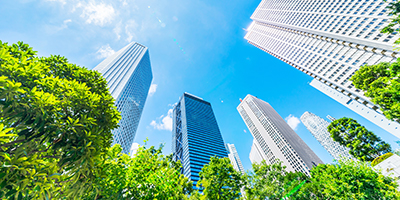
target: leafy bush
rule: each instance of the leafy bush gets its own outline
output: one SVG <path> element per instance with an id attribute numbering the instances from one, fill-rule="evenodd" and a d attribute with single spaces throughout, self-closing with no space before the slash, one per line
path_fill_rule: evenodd
<path id="1" fill-rule="evenodd" d="M 21 42 L 17 44 L 9 45 L 0 41 L 0 181 L 0 199 L 54 199 L 79 197 L 87 189 L 92 187 L 91 180 L 96 176 L 95 161 L 104 155 L 111 144 L 112 138 L 111 130 L 117 127 L 120 116 L 114 104 L 114 100 L 108 91 L 106 80 L 97 72 L 70 63 L 63 56 L 54 56 L 38 58 L 32 48 Z"/>

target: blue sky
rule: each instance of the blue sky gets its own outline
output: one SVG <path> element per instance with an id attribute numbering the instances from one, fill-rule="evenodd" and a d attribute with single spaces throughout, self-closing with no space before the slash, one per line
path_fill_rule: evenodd
<path id="1" fill-rule="evenodd" d="M 70 62 L 92 69 L 107 56 L 123 47 L 133 40 L 149 47 L 153 73 L 153 80 L 151 92 L 148 97 L 136 136 L 136 142 L 143 144 L 143 140 L 149 138 L 148 145 L 165 144 L 164 153 L 169 155 L 171 148 L 172 106 L 184 92 L 189 92 L 211 103 L 225 142 L 235 144 L 245 169 L 251 169 L 251 164 L 248 157 L 252 142 L 252 137 L 236 109 L 239 99 L 251 94 L 270 103 L 281 116 L 288 119 L 299 135 L 325 163 L 332 162 L 332 158 L 297 119 L 307 110 L 322 117 L 329 115 L 339 118 L 344 116 L 354 118 L 392 145 L 392 148 L 398 148 L 395 137 L 308 85 L 312 78 L 281 61 L 249 44 L 243 39 L 246 29 L 251 23 L 250 17 L 261 0 L 233 1 L 222 0 L 218 1 L 180 0 L 159 1 L 151 0 L 105 0 L 101 1 L 67 0 L 17 0 L 9 1 L 3 0 L 0 7 L 0 41 L 12 43 L 22 41 L 32 46 L 40 56 L 62 55 L 68 58 Z"/>

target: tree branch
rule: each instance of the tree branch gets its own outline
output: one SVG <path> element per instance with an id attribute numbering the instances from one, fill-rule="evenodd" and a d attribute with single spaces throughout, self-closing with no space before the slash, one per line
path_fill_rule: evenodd
<path id="1" fill-rule="evenodd" d="M 0 145 L 0 147 L 5 147 L 13 145 L 13 144 L 23 142 L 27 140 L 25 139 L 21 139 L 23 140 L 16 140 L 12 142 L 7 143 L 2 145 Z"/>

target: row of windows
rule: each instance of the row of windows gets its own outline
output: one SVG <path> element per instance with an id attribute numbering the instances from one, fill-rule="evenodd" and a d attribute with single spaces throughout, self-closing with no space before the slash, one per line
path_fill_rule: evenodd
<path id="1" fill-rule="evenodd" d="M 340 82 L 340 84 L 350 88 L 353 92 L 358 92 L 351 84 L 348 80 L 354 72 L 360 65 L 367 64 L 372 64 L 383 61 L 389 62 L 395 59 L 394 57 L 380 55 L 339 44 L 319 39 L 288 31 L 279 30 L 270 26 L 258 24 L 256 22 L 247 38 L 247 39 L 270 51 L 274 52 L 289 61 L 317 74 L 321 74 L 320 77 L 327 77 L 324 79 L 332 79 L 331 82 Z M 277 39 L 279 37 L 288 42 Z M 349 67 L 350 64 L 356 67 Z M 294 44 L 300 44 L 300 47 Z M 334 60 L 338 62 L 332 62 Z M 307 46 L 302 46 L 306 44 Z"/>
<path id="2" fill-rule="evenodd" d="M 263 1 L 252 16 L 252 19 L 269 23 L 270 22 L 278 23 L 282 25 L 288 25 L 329 32 L 342 34 L 365 39 L 369 38 L 384 42 L 392 42 L 395 40 L 392 35 L 387 35 L 379 34 L 379 29 L 388 23 L 386 19 L 378 19 L 377 16 L 381 16 L 386 11 L 385 7 L 389 4 L 387 3 L 374 1 L 368 2 L 346 1 L 342 2 L 316 1 L 302 1 L 294 3 L 289 0 L 287 1 Z M 321 9 L 325 7 L 337 7 L 336 12 L 330 12 L 333 10 Z M 313 12 L 312 9 L 317 9 L 319 12 Z M 312 2 L 315 4 L 307 4 L 307 2 Z M 298 9 L 303 7 L 307 10 Z M 282 6 L 278 6 L 280 3 Z"/>
<path id="3" fill-rule="evenodd" d="M 112 131 L 114 140 L 113 144 L 117 143 L 121 145 L 124 153 L 129 153 L 131 146 L 134 141 L 136 130 L 138 126 L 141 115 L 151 82 L 152 78 L 151 67 L 148 53 L 147 51 L 136 67 L 134 71 L 121 92 L 115 103 L 117 110 L 121 112 L 121 119 L 119 122 L 119 128 Z M 133 66 L 124 66 L 125 68 Z M 120 63 L 125 65 L 126 63 Z"/>
<path id="4" fill-rule="evenodd" d="M 301 171 L 307 174 L 309 174 L 308 169 L 303 161 L 297 153 L 297 152 L 293 150 L 289 143 L 286 140 L 281 134 L 279 130 L 271 120 L 263 114 L 261 114 L 262 112 L 256 105 L 253 101 L 253 98 L 249 96 L 249 97 L 246 98 L 246 101 L 253 112 L 261 123 L 271 139 L 273 140 L 275 146 L 278 147 L 288 163 L 290 163 L 290 166 L 294 168 L 297 171 Z M 271 163 L 275 163 L 275 158 L 274 156 L 274 160 L 270 160 Z M 267 151 L 270 151 L 269 147 Z M 289 147 L 291 150 L 287 149 Z"/>

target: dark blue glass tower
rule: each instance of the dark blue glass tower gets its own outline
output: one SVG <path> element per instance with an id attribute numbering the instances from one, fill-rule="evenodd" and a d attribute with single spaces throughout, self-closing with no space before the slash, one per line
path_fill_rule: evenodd
<path id="1" fill-rule="evenodd" d="M 184 93 L 175 107 L 173 113 L 174 115 L 172 147 L 173 157 L 175 161 L 180 160 L 183 166 L 182 171 L 181 172 L 192 181 L 195 190 L 197 182 L 199 179 L 199 173 L 204 165 L 209 163 L 211 157 L 215 156 L 222 157 L 228 157 L 222 136 L 212 109 L 211 104 L 196 96 L 186 93 Z"/>

